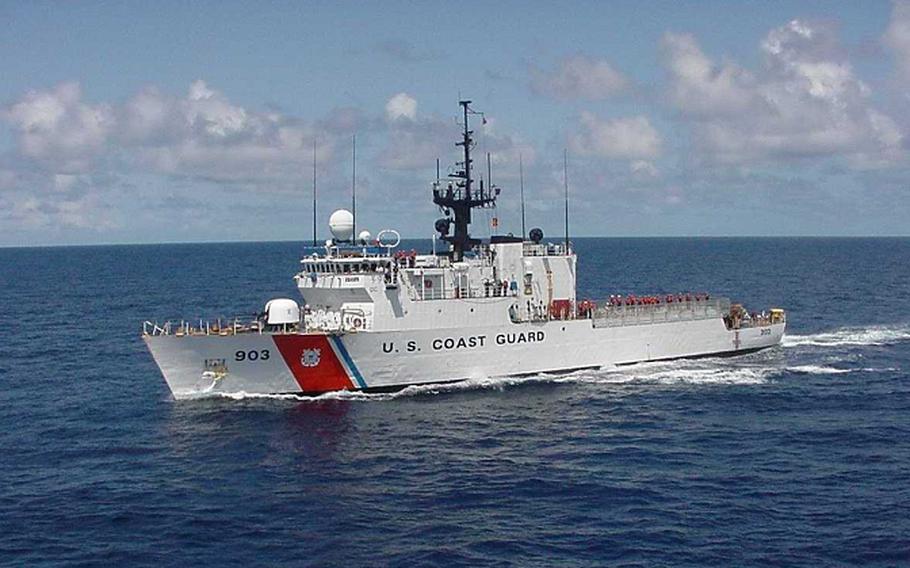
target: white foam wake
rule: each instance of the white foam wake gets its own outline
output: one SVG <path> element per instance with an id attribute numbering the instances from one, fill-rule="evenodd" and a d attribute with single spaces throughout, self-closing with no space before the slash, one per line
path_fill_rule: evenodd
<path id="1" fill-rule="evenodd" d="M 859 346 L 870 346 L 889 345 L 910 340 L 910 326 L 905 325 L 901 326 L 875 326 L 863 328 L 843 328 L 838 330 L 808 335 L 784 335 L 782 342 L 783 347 L 813 346 L 826 347 Z"/>
<path id="2" fill-rule="evenodd" d="M 409 386 L 397 391 L 387 392 L 336 391 L 315 395 L 250 393 L 245 391 L 225 392 L 207 390 L 190 393 L 184 393 L 181 399 L 200 399 L 223 398 L 238 400 L 264 399 L 311 402 L 338 400 L 361 401 L 378 401 L 391 400 L 406 397 L 432 395 L 453 392 L 489 389 L 500 390 L 523 383 L 538 382 L 551 382 L 555 377 L 543 375 L 534 375 L 525 377 L 485 378 L 469 379 L 448 383 Z"/>
<path id="3" fill-rule="evenodd" d="M 682 360 L 640 364 L 608 370 L 590 371 L 573 374 L 555 380 L 562 381 L 615 384 L 631 383 L 672 385 L 681 384 L 704 385 L 757 384 L 765 382 L 780 369 L 774 367 L 739 363 L 731 364 L 728 359 L 704 359 L 700 360 Z"/>
<path id="4" fill-rule="evenodd" d="M 743 385 L 764 383 L 783 369 L 771 367 L 746 367 L 674 366 L 671 362 L 637 365 L 615 369 L 580 371 L 565 375 L 543 374 L 523 377 L 487 378 L 469 379 L 450 383 L 410 386 L 394 392 L 370 393 L 355 391 L 336 391 L 314 396 L 287 394 L 266 394 L 242 392 L 201 392 L 192 398 L 225 398 L 233 400 L 245 400 L 266 399 L 308 402 L 316 402 L 337 400 L 354 401 L 385 401 L 418 396 L 427 396 L 468 391 L 489 390 L 504 390 L 510 387 L 535 383 L 612 385 L 617 386 L 638 384 L 675 385 Z"/>
<path id="5" fill-rule="evenodd" d="M 800 365 L 787 367 L 786 370 L 790 372 L 804 374 L 820 375 L 829 374 L 842 374 L 854 372 L 854 369 L 844 369 L 820 365 L 813 365 Z"/>

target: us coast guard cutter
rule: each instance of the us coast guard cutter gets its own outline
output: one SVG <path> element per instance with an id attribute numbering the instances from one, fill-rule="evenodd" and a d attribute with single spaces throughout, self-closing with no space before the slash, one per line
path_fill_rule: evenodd
<path id="1" fill-rule="evenodd" d="M 294 277 L 305 305 L 290 299 L 272 299 L 255 319 L 208 322 L 145 322 L 142 336 L 176 399 L 221 392 L 313 394 L 339 390 L 391 390 L 413 385 L 605 367 L 665 359 L 745 353 L 779 344 L 785 329 L 785 311 L 778 309 L 752 314 L 728 300 L 703 293 L 615 296 L 600 304 L 576 298 L 576 257 L 570 242 L 546 243 L 539 228 L 530 231 L 529 237 L 494 236 L 484 243 L 468 234 L 473 209 L 493 207 L 500 189 L 472 178 L 473 131 L 469 130 L 470 101 L 463 101 L 464 129 L 460 143 L 464 155 L 452 174 L 432 185 L 433 200 L 445 215 L 434 226 L 447 245 L 445 253 L 421 254 L 397 250 L 400 239 L 394 230 L 381 231 L 374 242 L 366 231 L 354 238 L 353 216 L 345 210 L 336 211 L 329 221 L 334 237 L 322 250 L 301 259 L 302 270 Z"/>

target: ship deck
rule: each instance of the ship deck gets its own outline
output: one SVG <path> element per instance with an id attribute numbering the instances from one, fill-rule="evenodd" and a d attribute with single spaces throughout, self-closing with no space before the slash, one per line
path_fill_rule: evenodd
<path id="1" fill-rule="evenodd" d="M 709 319 L 723 319 L 728 329 L 743 329 L 769 326 L 786 320 L 784 314 L 775 311 L 749 314 L 740 308 L 742 315 L 734 318 L 738 304 L 732 304 L 728 298 L 694 297 L 690 299 L 667 301 L 656 301 L 652 303 L 611 299 L 599 308 L 597 303 L 584 300 L 564 311 L 558 309 L 542 310 L 533 317 L 522 320 L 512 320 L 515 324 L 534 322 L 581 320 L 591 320 L 593 328 L 603 328 L 660 324 L 669 322 L 690 321 Z M 384 330 L 354 329 L 306 326 L 306 316 L 302 316 L 301 323 L 278 326 L 268 326 L 258 319 L 246 317 L 222 318 L 211 320 L 170 320 L 162 322 L 144 321 L 142 329 L 142 336 L 229 336 L 245 334 L 303 334 L 370 333 Z"/>

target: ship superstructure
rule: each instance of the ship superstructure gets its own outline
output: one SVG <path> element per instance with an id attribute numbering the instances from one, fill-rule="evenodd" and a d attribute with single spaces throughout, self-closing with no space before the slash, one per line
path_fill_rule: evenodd
<path id="1" fill-rule="evenodd" d="M 494 206 L 500 190 L 488 182 L 475 182 L 472 173 L 473 133 L 470 129 L 471 101 L 461 101 L 464 131 L 458 144 L 464 153 L 451 175 L 432 184 L 432 198 L 444 215 L 434 223 L 445 251 L 422 254 L 400 248 L 400 236 L 393 230 L 354 235 L 352 214 L 341 209 L 329 220 L 334 238 L 301 259 L 301 271 L 294 276 L 304 303 L 289 299 L 270 300 L 261 316 L 252 321 L 146 323 L 142 334 L 174 395 L 179 398 L 208 392 L 297 393 L 313 394 L 335 390 L 394 389 L 416 384 L 605 367 L 655 360 L 753 351 L 779 343 L 786 325 L 783 309 L 752 314 L 728 300 L 701 293 L 642 296 L 614 296 L 598 303 L 576 298 L 576 256 L 569 241 L 548 243 L 539 229 L 532 229 L 527 238 L 504 235 L 482 241 L 469 235 L 472 211 Z"/>

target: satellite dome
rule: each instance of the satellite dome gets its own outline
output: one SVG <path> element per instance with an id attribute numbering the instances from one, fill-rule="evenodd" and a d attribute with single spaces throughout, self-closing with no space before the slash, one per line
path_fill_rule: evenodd
<path id="1" fill-rule="evenodd" d="M 364 230 L 359 233 L 358 237 L 358 241 L 364 244 L 368 244 L 371 240 L 372 236 L 370 232 L 368 230 Z"/>
<path id="2" fill-rule="evenodd" d="M 353 236 L 354 222 L 353 214 L 349 211 L 344 209 L 339 209 L 332 213 L 329 220 L 329 224 L 331 232 L 336 240 L 342 242 L 351 241 Z"/>
<path id="3" fill-rule="evenodd" d="M 272 325 L 278 325 L 298 323 L 300 320 L 300 313 L 299 306 L 293 299 L 280 298 L 267 301 L 265 308 L 267 316 L 267 324 Z"/>

